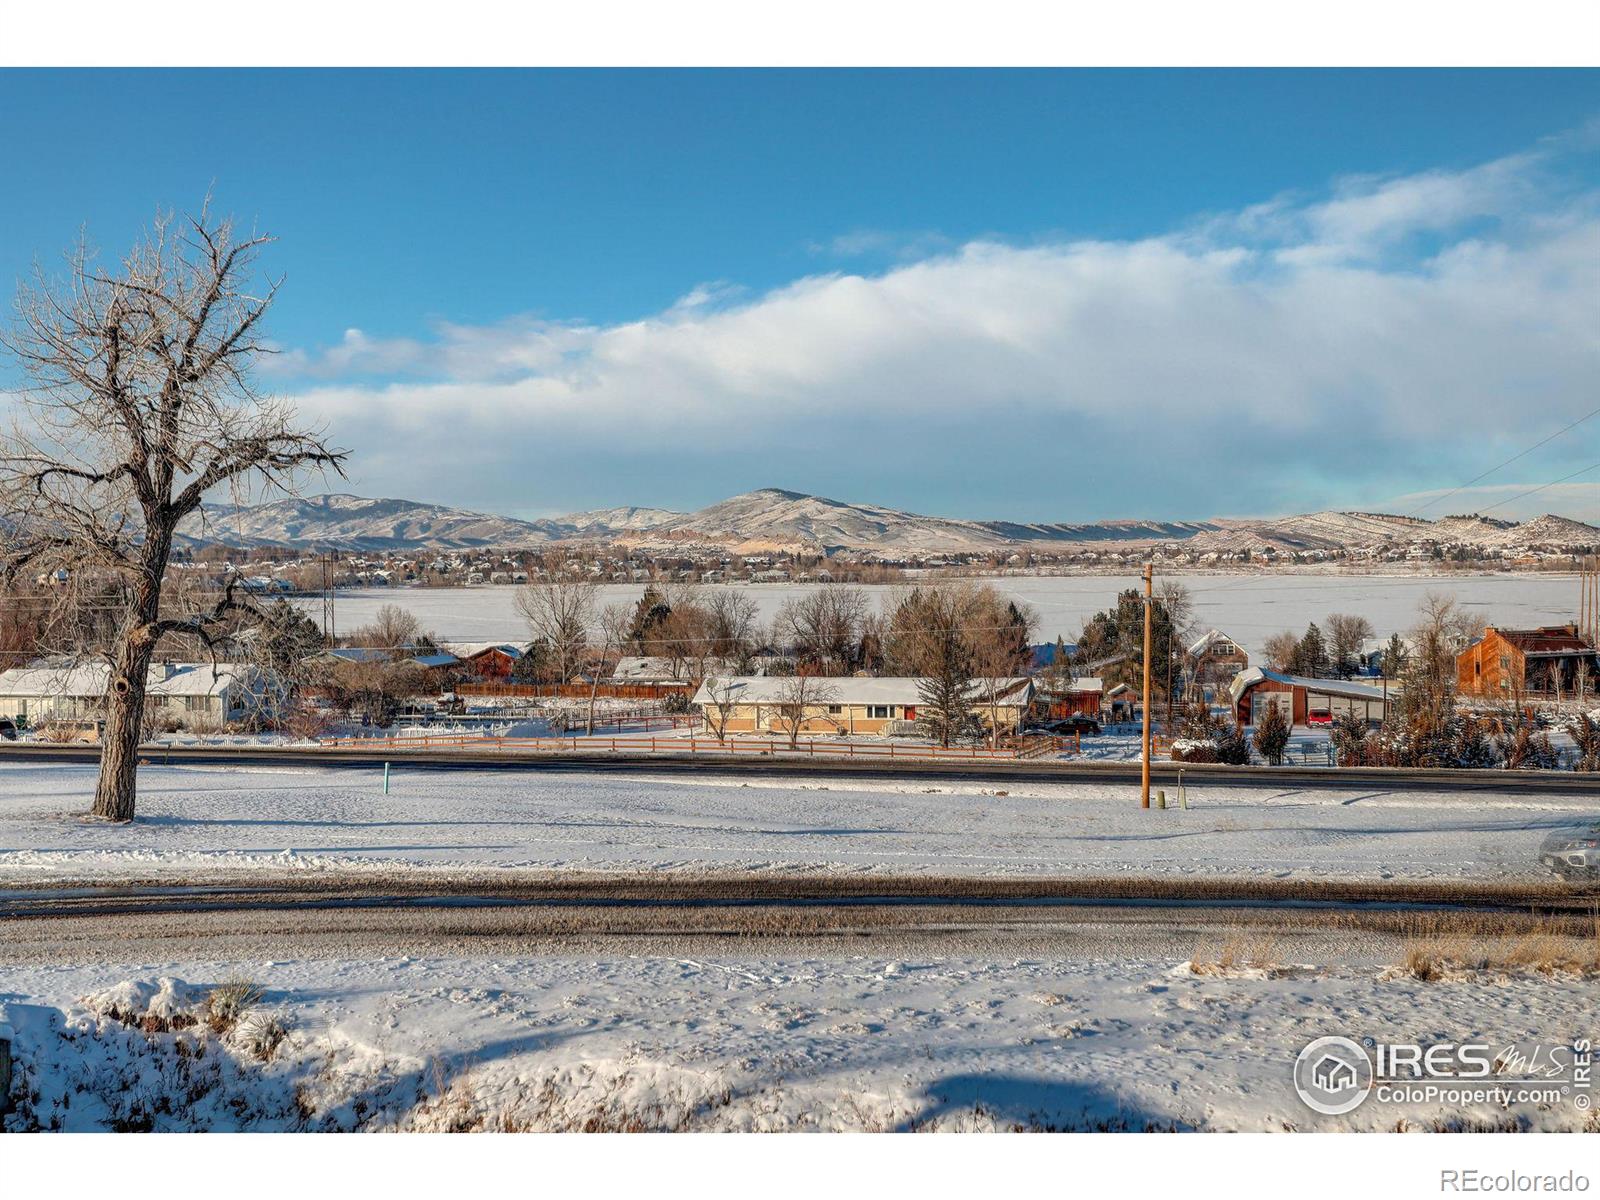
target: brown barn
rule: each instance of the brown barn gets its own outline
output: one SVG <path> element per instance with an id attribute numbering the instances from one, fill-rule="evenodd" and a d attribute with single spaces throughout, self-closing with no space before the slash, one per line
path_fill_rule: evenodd
<path id="1" fill-rule="evenodd" d="M 1036 677 L 1033 710 L 1036 715 L 1055 720 L 1077 715 L 1099 718 L 1104 698 L 1103 680 L 1098 677 L 1079 677 L 1063 683 L 1050 681 L 1047 676 Z"/>
<path id="2" fill-rule="evenodd" d="M 486 681 L 502 681 L 508 679 L 523 653 L 520 648 L 509 644 L 488 644 L 484 645 L 454 645 L 450 648 L 461 660 L 463 667 L 475 678 Z"/>
<path id="3" fill-rule="evenodd" d="M 1381 721 L 1385 715 L 1386 697 L 1382 689 L 1347 681 L 1293 676 L 1257 667 L 1248 669 L 1235 676 L 1229 688 L 1238 723 L 1243 726 L 1254 725 L 1265 708 L 1270 705 L 1278 706 L 1294 725 L 1326 724 L 1342 713 L 1353 713 L 1370 722 Z"/>
<path id="4" fill-rule="evenodd" d="M 1457 687 L 1462 694 L 1483 697 L 1563 696 L 1594 695 L 1600 678 L 1600 666 L 1595 649 L 1578 632 L 1575 623 L 1524 630 L 1510 630 L 1487 626 L 1484 635 L 1457 656 Z"/>

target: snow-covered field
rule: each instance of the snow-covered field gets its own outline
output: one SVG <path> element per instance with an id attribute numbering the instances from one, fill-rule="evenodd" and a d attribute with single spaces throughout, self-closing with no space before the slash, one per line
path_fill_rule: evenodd
<path id="1" fill-rule="evenodd" d="M 680 775 L 396 769 L 384 796 L 381 771 L 288 767 L 152 766 L 142 769 L 139 820 L 127 827 L 86 821 L 95 779 L 94 766 L 0 764 L 0 880 L 172 875 L 239 870 L 405 869 L 760 870 L 991 875 L 1165 873 L 1262 877 L 1457 878 L 1538 877 L 1535 850 L 1548 829 L 1595 818 L 1597 804 L 1588 797 L 1194 786 L 1187 789 L 1189 808 L 1141 811 L 1135 788 L 1126 785 L 775 779 L 708 772 Z"/>
<path id="2" fill-rule="evenodd" d="M 1547 1130 L 1596 1128 L 1573 1103 L 1494 1105 L 1368 1102 L 1346 1117 L 1316 1117 L 1293 1093 L 1290 1066 L 1302 1046 L 1327 1033 L 1399 1041 L 1551 1042 L 1592 1035 L 1594 983 L 1523 975 L 1425 984 L 1370 964 L 1197 975 L 1179 961 L 754 960 L 658 958 L 397 959 L 352 963 L 297 961 L 70 968 L 9 970 L 0 977 L 0 1003 L 9 1015 L 25 1094 L 7 1129 L 717 1129 L 721 1130 L 1080 1129 L 1258 1130 L 1448 1128 L 1464 1124 Z M 205 1026 L 208 987 L 247 974 L 266 992 L 226 1033 Z"/>
<path id="3" fill-rule="evenodd" d="M 1177 576 L 1192 589 L 1196 622 L 1201 628 L 1218 627 L 1237 640 L 1256 658 L 1267 637 L 1286 628 L 1297 632 L 1337 611 L 1367 616 L 1380 639 L 1414 625 L 1418 603 L 1428 590 L 1450 593 L 1473 617 L 1511 627 L 1574 620 L 1578 596 L 1576 577 L 1552 574 L 1422 575 L 1344 575 L 1275 573 L 1260 575 L 1205 575 Z M 337 599 L 337 626 L 344 631 L 368 622 L 383 604 L 397 604 L 413 612 L 437 638 L 452 641 L 527 640 L 527 624 L 515 608 L 516 587 L 486 586 L 441 589 L 385 588 L 339 591 Z M 1143 586 L 1136 576 L 1070 576 L 1066 577 L 1001 577 L 990 581 L 1005 594 L 1026 601 L 1038 611 L 1037 640 L 1076 639 L 1086 618 L 1113 605 L 1118 591 Z M 789 584 L 708 585 L 733 588 L 756 601 L 762 621 L 769 621 L 784 601 L 818 586 Z M 618 585 L 604 587 L 603 603 L 630 602 L 642 595 L 643 585 Z M 881 606 L 888 586 L 867 586 Z M 320 612 L 320 598 L 298 601 Z"/>

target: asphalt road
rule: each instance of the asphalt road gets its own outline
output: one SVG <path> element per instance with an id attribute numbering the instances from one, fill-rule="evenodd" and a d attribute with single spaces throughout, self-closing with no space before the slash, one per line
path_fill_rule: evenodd
<path id="1" fill-rule="evenodd" d="M 1189 957 L 1217 952 L 1231 940 L 1271 946 L 1280 961 L 1392 961 L 1408 938 L 1452 933 L 1515 934 L 1540 931 L 1592 937 L 1593 891 L 1552 886 L 1214 881 L 1203 886 L 1166 880 L 803 879 L 799 878 L 596 876 L 482 880 L 351 877 L 181 886 L 127 884 L 0 891 L 0 966 L 105 962 L 224 961 L 405 956 L 570 956 L 643 954 L 1136 957 Z"/>
<path id="2" fill-rule="evenodd" d="M 147 762 L 231 765 L 309 765 L 370 770 L 384 764 L 438 770 L 576 771 L 665 773 L 711 771 L 769 777 L 891 778 L 936 781 L 983 779 L 1134 784 L 1140 779 L 1139 763 L 1062 760 L 997 760 L 918 762 L 906 759 L 790 756 L 746 753 L 543 752 L 509 749 L 327 749 L 300 747 L 156 747 L 145 752 Z M 1272 787 L 1313 786 L 1328 790 L 1385 788 L 1412 791 L 1489 791 L 1501 794 L 1568 794 L 1592 797 L 1600 808 L 1600 777 L 1572 772 L 1376 768 L 1244 767 L 1179 764 L 1163 761 L 1152 763 L 1152 787 L 1176 789 L 1181 771 L 1187 783 Z M 0 742 L 0 762 L 99 762 L 99 747 Z"/>

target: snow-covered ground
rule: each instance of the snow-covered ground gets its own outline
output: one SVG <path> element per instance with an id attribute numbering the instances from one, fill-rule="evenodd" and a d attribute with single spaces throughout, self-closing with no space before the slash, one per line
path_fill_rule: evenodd
<path id="1" fill-rule="evenodd" d="M 6 1128 L 305 1129 L 1091 1129 L 1264 1130 L 1428 1128 L 1466 1123 L 1546 1130 L 1596 1128 L 1576 1105 L 1384 1103 L 1375 1098 L 1345 1117 L 1317 1117 L 1296 1098 L 1290 1078 L 1295 1054 L 1314 1038 L 1334 1033 L 1390 1041 L 1483 1040 L 1498 1044 L 1563 1041 L 1593 1034 L 1593 982 L 1517 975 L 1425 984 L 1369 964 L 1196 975 L 1180 961 L 749 960 L 656 957 L 583 959 L 313 961 L 19 969 L 0 974 L 0 1000 L 14 1028 L 23 1099 Z M 204 1024 L 209 987 L 245 975 L 266 990 L 230 1031 L 215 1033 Z"/>
<path id="2" fill-rule="evenodd" d="M 1550 574 L 1344 575 L 1275 573 L 1258 575 L 1173 575 L 1192 589 L 1197 626 L 1218 628 L 1239 641 L 1256 660 L 1267 637 L 1286 629 L 1301 633 L 1310 622 L 1322 623 L 1330 612 L 1367 616 L 1380 639 L 1414 625 L 1419 601 L 1430 590 L 1453 595 L 1473 617 L 1510 627 L 1574 620 L 1579 588 L 1574 576 Z M 381 588 L 342 590 L 337 595 L 338 627 L 347 630 L 370 621 L 381 606 L 394 603 L 416 614 L 425 628 L 444 641 L 527 640 L 527 624 L 515 608 L 516 587 L 489 585 L 458 588 Z M 990 580 L 1002 593 L 1029 603 L 1038 613 L 1037 641 L 1075 640 L 1086 618 L 1113 606 L 1119 590 L 1142 587 L 1142 578 L 1128 576 L 1003 577 Z M 822 585 L 790 584 L 706 585 L 734 588 L 756 602 L 762 622 L 769 622 L 785 601 Z M 626 603 L 639 599 L 643 584 L 605 586 L 603 603 Z M 887 585 L 865 585 L 879 605 L 892 589 Z M 296 601 L 320 612 L 320 597 Z"/>
<path id="3" fill-rule="evenodd" d="M 710 771 L 694 774 L 394 770 L 385 796 L 381 770 L 153 765 L 142 769 L 138 820 L 127 827 L 86 821 L 96 776 L 93 765 L 0 763 L 0 880 L 181 875 L 207 871 L 380 869 L 760 870 L 994 875 L 1162 873 L 1264 877 L 1465 878 L 1539 877 L 1536 848 L 1548 829 L 1594 820 L 1598 805 L 1589 797 L 1197 786 L 1187 788 L 1188 808 L 1142 811 L 1130 785 L 771 779 Z"/>

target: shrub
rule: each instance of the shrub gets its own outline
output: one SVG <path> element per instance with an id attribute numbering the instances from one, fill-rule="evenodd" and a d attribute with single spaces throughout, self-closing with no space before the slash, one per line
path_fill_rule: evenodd
<path id="1" fill-rule="evenodd" d="M 1217 762 L 1229 765 L 1248 765 L 1250 761 L 1250 746 L 1242 730 L 1235 727 L 1218 735 L 1214 743 Z"/>
<path id="2" fill-rule="evenodd" d="M 1587 772 L 1600 771 L 1600 723 L 1596 723 L 1587 713 L 1580 713 L 1568 722 L 1568 731 L 1577 748 L 1576 770 Z"/>
<path id="3" fill-rule="evenodd" d="M 1452 755 L 1455 765 L 1464 768 L 1481 768 L 1492 767 L 1496 761 L 1495 749 L 1482 719 L 1467 714 L 1455 721 L 1452 736 Z"/>
<path id="4" fill-rule="evenodd" d="M 1180 739 L 1173 742 L 1170 756 L 1172 761 L 1192 763 L 1215 763 L 1219 761 L 1215 745 L 1209 741 L 1197 741 L 1185 739 Z"/>
<path id="5" fill-rule="evenodd" d="M 231 1030 L 240 1020 L 262 997 L 264 993 L 262 988 L 250 981 L 242 979 L 224 981 L 211 990 L 206 1002 L 207 1023 L 214 1032 L 221 1033 Z"/>
<path id="6" fill-rule="evenodd" d="M 1279 707 L 1273 704 L 1264 709 L 1254 732 L 1254 745 L 1270 765 L 1281 765 L 1291 733 L 1288 721 Z"/>
<path id="7" fill-rule="evenodd" d="M 1360 766 L 1366 762 L 1368 731 L 1365 719 L 1352 712 L 1344 712 L 1335 717 L 1330 736 L 1337 763 L 1341 767 Z"/>

